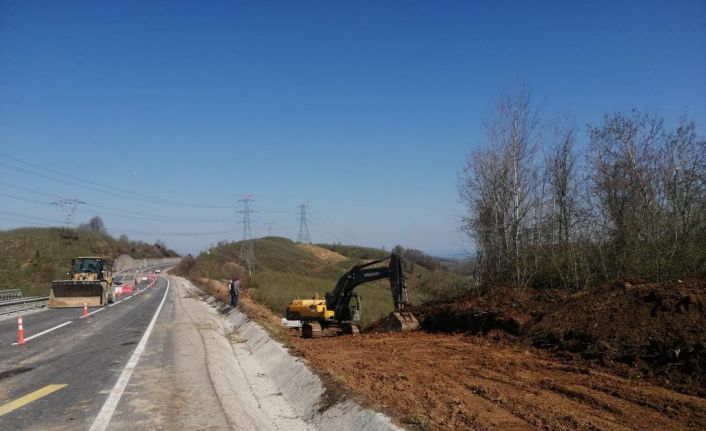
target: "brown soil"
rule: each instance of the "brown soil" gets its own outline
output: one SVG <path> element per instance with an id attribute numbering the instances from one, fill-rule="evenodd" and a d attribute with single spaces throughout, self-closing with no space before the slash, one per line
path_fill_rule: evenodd
<path id="1" fill-rule="evenodd" d="M 487 336 L 450 335 L 419 332 L 398 334 L 368 334 L 309 340 L 295 338 L 289 341 L 296 346 L 295 352 L 308 360 L 316 370 L 336 376 L 355 393 L 364 396 L 408 429 L 431 430 L 623 430 L 632 429 L 657 430 L 706 429 L 706 400 L 672 391 L 635 379 L 628 379 L 587 367 L 564 363 L 552 358 L 545 352 L 524 348 L 492 330 Z"/>
<path id="2" fill-rule="evenodd" d="M 478 291 L 464 297 L 448 300 L 428 302 L 410 309 L 423 324 L 424 328 L 429 331 L 485 333 L 494 329 L 500 329 L 511 334 L 519 335 L 522 328 L 534 317 L 541 316 L 550 308 L 563 301 L 567 295 L 564 291 L 538 291 L 528 288 L 515 288 L 511 286 L 485 286 Z"/>
<path id="3" fill-rule="evenodd" d="M 551 292 L 521 291 L 507 287 L 489 291 L 444 304 L 425 305 L 415 310 L 428 326 L 434 324 L 448 332 L 378 333 L 305 340 L 296 331 L 284 329 L 268 309 L 251 301 L 245 291 L 240 306 L 253 318 L 261 322 L 295 354 L 305 358 L 338 393 L 343 389 L 348 395 L 388 414 L 400 425 L 411 430 L 659 430 L 706 429 L 706 399 L 676 391 L 640 372 L 624 373 L 621 368 L 573 354 L 560 343 L 551 350 L 533 348 L 530 334 L 561 334 L 586 322 L 572 311 L 584 307 L 599 320 L 603 292 L 568 296 Z M 622 288 L 637 298 L 633 310 L 649 293 L 649 288 L 637 288 L 637 293 L 629 286 Z M 613 293 L 610 297 L 616 313 L 625 308 L 621 294 Z M 687 314 L 699 309 L 700 296 L 691 296 Z M 678 309 L 667 294 L 660 302 L 670 310 Z M 633 329 L 613 330 L 614 336 L 625 338 Z M 614 317 L 603 326 L 629 325 Z M 594 327 L 601 340 L 607 339 L 599 324 Z M 680 333 L 681 329 L 664 327 L 664 333 Z M 561 319 L 561 324 L 550 325 L 551 319 Z M 638 328 L 652 328 L 651 324 L 644 322 Z M 639 312 L 635 318 L 647 318 Z"/>
<path id="4" fill-rule="evenodd" d="M 451 301 L 424 304 L 415 310 L 427 331 L 483 333 L 496 329 L 518 336 L 522 343 L 550 350 L 563 360 L 583 361 L 627 377 L 644 378 L 691 395 L 706 396 L 706 281 L 688 281 L 675 283 L 633 285 L 627 282 L 610 283 L 595 290 L 568 295 L 559 291 L 539 291 L 502 286 L 482 290 L 478 293 Z"/>
<path id="5" fill-rule="evenodd" d="M 324 248 L 309 244 L 296 244 L 297 247 L 312 254 L 314 256 L 320 259 L 325 262 L 330 263 L 337 263 L 348 260 L 348 258 L 340 254 L 330 250 Z"/>

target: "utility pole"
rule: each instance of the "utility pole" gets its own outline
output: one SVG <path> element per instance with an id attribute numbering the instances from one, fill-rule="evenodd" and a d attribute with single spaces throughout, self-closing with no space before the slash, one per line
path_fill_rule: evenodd
<path id="1" fill-rule="evenodd" d="M 239 201 L 243 206 L 242 210 L 236 211 L 236 213 L 242 214 L 242 219 L 238 222 L 243 224 L 243 238 L 241 244 L 240 255 L 240 259 L 245 261 L 248 269 L 249 276 L 252 280 L 252 268 L 254 264 L 254 256 L 252 240 L 251 221 L 251 215 L 254 211 L 251 209 L 250 204 L 254 199 L 249 194 L 248 196 L 243 196 Z"/>
<path id="2" fill-rule="evenodd" d="M 77 237 L 77 233 L 75 232 L 72 234 L 74 222 L 73 220 L 74 214 L 78 205 L 84 204 L 86 203 L 75 198 L 71 199 L 60 199 L 53 202 L 51 204 L 59 207 L 61 211 L 64 216 L 64 224 L 65 236 L 70 237 Z"/>
<path id="3" fill-rule="evenodd" d="M 311 240 L 308 228 L 308 218 L 306 212 L 307 205 L 303 203 L 298 206 L 299 210 L 298 214 L 299 216 L 299 231 L 297 241 L 299 243 L 311 244 Z"/>

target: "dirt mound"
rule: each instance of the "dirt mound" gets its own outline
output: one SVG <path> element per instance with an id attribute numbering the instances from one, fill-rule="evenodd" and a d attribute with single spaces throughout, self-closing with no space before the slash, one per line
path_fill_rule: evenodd
<path id="1" fill-rule="evenodd" d="M 338 263 L 349 259 L 344 256 L 331 250 L 309 244 L 297 244 L 296 246 L 301 249 L 310 253 L 314 256 L 328 263 Z"/>
<path id="2" fill-rule="evenodd" d="M 689 281 L 677 283 L 632 285 L 628 283 L 612 283 L 594 291 L 573 295 L 544 315 L 539 317 L 526 326 L 524 333 L 537 347 L 548 348 L 580 354 L 584 359 L 597 359 L 604 363 L 614 361 L 629 365 L 634 369 L 665 384 L 678 385 L 682 391 L 691 392 L 694 388 L 700 396 L 706 396 L 706 281 Z"/>
<path id="3" fill-rule="evenodd" d="M 624 282 L 611 283 L 591 291 L 580 292 L 570 295 L 561 291 L 541 291 L 504 286 L 487 287 L 473 294 L 447 301 L 422 304 L 412 309 L 426 331 L 435 332 L 485 334 L 499 330 L 516 336 L 518 341 L 550 350 L 566 360 L 593 361 L 622 375 L 644 377 L 687 393 L 706 396 L 706 281 L 690 281 L 676 283 L 630 285 Z"/>
<path id="4" fill-rule="evenodd" d="M 533 318 L 543 315 L 549 307 L 563 300 L 566 294 L 562 292 L 546 291 L 539 291 L 528 288 L 521 289 L 505 285 L 498 286 L 486 286 L 471 294 L 451 300 L 435 301 L 413 307 L 412 311 L 422 324 L 423 329 L 433 332 L 439 331 L 452 333 L 461 332 L 481 333 L 485 334 L 494 329 L 499 329 L 514 335 L 520 335 L 524 326 Z"/>
<path id="5" fill-rule="evenodd" d="M 706 429 L 706 399 L 676 392 L 669 385 L 658 387 L 648 380 L 633 374 L 618 375 L 583 358 L 569 359 L 548 350 L 531 348 L 531 338 L 521 335 L 511 335 L 500 329 L 478 330 L 475 336 L 457 327 L 455 336 L 440 332 L 377 333 L 303 340 L 297 331 L 283 327 L 278 317 L 265 307 L 251 301 L 245 291 L 240 306 L 250 317 L 267 327 L 292 353 L 304 358 L 326 381 L 327 389 L 337 397 L 343 394 L 389 414 L 399 424 L 410 431 L 495 430 L 647 430 Z M 465 310 L 492 310 L 498 316 L 522 321 L 521 330 L 543 321 L 549 314 L 562 308 L 569 295 L 501 287 L 439 305 L 442 311 L 427 303 L 414 309 L 418 316 L 428 318 L 452 311 L 462 324 Z M 437 318 L 436 323 L 453 327 L 452 320 Z M 214 282 L 212 288 L 220 290 L 224 283 Z M 478 325 L 477 320 L 470 319 L 471 325 Z"/>

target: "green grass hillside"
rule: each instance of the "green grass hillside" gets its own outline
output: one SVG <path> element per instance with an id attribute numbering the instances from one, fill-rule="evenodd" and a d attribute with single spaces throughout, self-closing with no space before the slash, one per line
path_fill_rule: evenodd
<path id="1" fill-rule="evenodd" d="M 48 295 L 51 280 L 65 278 L 65 274 L 70 268 L 71 259 L 78 256 L 95 255 L 115 258 L 121 254 L 128 254 L 135 258 L 157 258 L 174 256 L 173 252 L 160 247 L 139 242 L 117 240 L 107 235 L 89 231 L 80 230 L 77 239 L 62 238 L 62 228 L 21 228 L 7 231 L 0 231 L 0 289 L 20 288 L 25 296 L 41 296 Z"/>
<path id="2" fill-rule="evenodd" d="M 244 286 L 250 288 L 251 297 L 276 312 L 281 314 L 292 299 L 313 297 L 317 293 L 320 297 L 332 290 L 338 278 L 351 266 L 390 254 L 382 250 L 350 246 L 338 246 L 343 255 L 328 248 L 301 245 L 284 238 L 267 237 L 253 241 L 253 249 L 256 261 L 253 279 L 249 280 L 244 265 L 240 258 L 241 242 L 232 243 L 213 248 L 193 259 L 186 258 L 173 272 L 187 277 L 198 284 L 202 277 L 224 281 L 234 276 L 240 276 Z M 406 272 L 410 303 L 419 303 L 432 299 L 457 295 L 465 291 L 470 284 L 466 278 L 444 270 L 431 271 L 418 265 Z M 367 325 L 389 314 L 394 309 L 388 283 L 384 280 L 362 284 L 356 289 L 362 301 L 362 324 Z"/>

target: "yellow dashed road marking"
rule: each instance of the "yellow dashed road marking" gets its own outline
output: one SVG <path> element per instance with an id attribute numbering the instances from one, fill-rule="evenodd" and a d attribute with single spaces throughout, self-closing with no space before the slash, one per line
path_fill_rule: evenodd
<path id="1" fill-rule="evenodd" d="M 53 385 L 48 385 L 40 389 L 15 400 L 0 406 L 0 417 L 26 405 L 63 388 L 67 386 L 67 384 L 51 384 Z"/>

